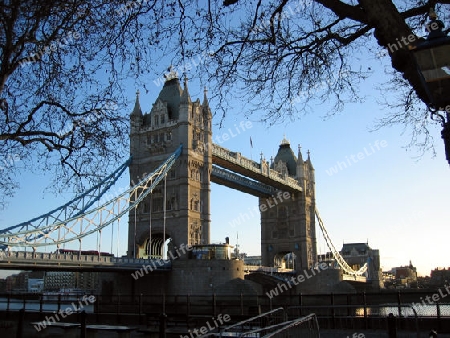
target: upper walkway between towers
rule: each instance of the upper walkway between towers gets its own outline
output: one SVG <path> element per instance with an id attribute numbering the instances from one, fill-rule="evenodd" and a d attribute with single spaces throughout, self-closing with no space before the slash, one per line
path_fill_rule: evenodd
<path id="1" fill-rule="evenodd" d="M 262 183 L 267 186 L 282 190 L 302 192 L 303 188 L 299 185 L 298 181 L 286 174 L 279 173 L 279 172 L 270 168 L 270 163 L 262 158 L 261 159 L 260 163 L 254 161 L 242 156 L 240 152 L 234 152 L 227 149 L 216 144 L 212 144 L 212 152 L 213 164 L 217 165 L 221 167 L 246 177 Z"/>

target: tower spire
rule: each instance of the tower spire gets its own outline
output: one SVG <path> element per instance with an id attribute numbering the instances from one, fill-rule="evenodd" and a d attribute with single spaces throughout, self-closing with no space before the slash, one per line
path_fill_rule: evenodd
<path id="1" fill-rule="evenodd" d="M 133 110 L 131 114 L 131 116 L 135 116 L 142 117 L 142 112 L 139 100 L 139 97 L 140 93 L 138 89 L 136 92 L 136 96 L 135 105 Z"/>
<path id="2" fill-rule="evenodd" d="M 308 155 L 307 161 L 310 169 L 314 169 L 314 168 L 311 161 L 310 155 L 310 151 L 309 149 L 307 153 Z"/>
<path id="3" fill-rule="evenodd" d="M 301 146 L 302 145 L 298 144 L 298 164 L 303 164 L 303 160 L 301 150 Z"/>
<path id="4" fill-rule="evenodd" d="M 191 103 L 191 100 L 190 95 L 188 89 L 188 79 L 186 75 L 184 78 L 184 89 L 181 98 L 181 103 Z"/>
<path id="5" fill-rule="evenodd" d="M 209 102 L 207 97 L 207 93 L 208 91 L 205 85 L 204 90 L 204 97 L 202 105 L 205 108 L 209 108 Z"/>

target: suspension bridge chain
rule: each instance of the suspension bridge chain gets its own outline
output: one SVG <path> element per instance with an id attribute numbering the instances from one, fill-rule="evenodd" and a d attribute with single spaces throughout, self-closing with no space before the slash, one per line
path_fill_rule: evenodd
<path id="1" fill-rule="evenodd" d="M 367 262 L 357 271 L 353 270 L 347 263 L 333 244 L 329 235 L 319 214 L 317 207 L 315 210 L 315 214 L 324 237 L 327 245 L 333 256 L 343 271 L 347 274 L 354 276 L 360 276 L 364 274 L 367 270 L 368 266 Z"/>
<path id="2" fill-rule="evenodd" d="M 33 248 L 42 246 L 57 245 L 81 239 L 112 224 L 138 205 L 158 184 L 166 175 L 182 152 L 182 145 L 153 172 L 145 176 L 136 184 L 115 197 L 91 210 L 86 210 L 100 199 L 107 189 L 100 189 L 101 195 L 93 197 L 78 210 L 73 207 L 72 202 L 82 199 L 86 193 L 57 209 L 42 216 L 9 228 L 0 231 L 0 246 L 15 247 L 27 246 Z M 130 160 L 122 165 L 114 174 L 124 170 L 129 165 Z M 71 209 L 73 214 L 64 217 Z M 88 191 L 97 191 L 94 187 Z M 112 174 L 116 179 L 119 177 Z"/>
<path id="3" fill-rule="evenodd" d="M 117 180 L 122 174 L 131 162 L 131 157 L 111 174 L 91 188 L 60 207 L 40 216 L 19 224 L 0 230 L 0 236 L 4 235 L 13 234 L 24 233 L 32 229 L 36 229 L 41 228 L 49 224 L 54 224 L 83 213 L 96 202 L 100 199 L 100 198 L 111 186 L 115 184 Z"/>

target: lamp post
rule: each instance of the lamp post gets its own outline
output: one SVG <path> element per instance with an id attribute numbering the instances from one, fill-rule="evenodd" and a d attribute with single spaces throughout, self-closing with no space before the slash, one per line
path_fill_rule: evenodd
<path id="1" fill-rule="evenodd" d="M 429 101 L 428 106 L 431 112 L 431 118 L 440 122 L 442 126 L 441 136 L 444 141 L 446 158 L 450 165 L 450 38 L 442 31 L 443 23 L 436 19 L 436 15 L 433 10 L 430 10 L 430 17 L 431 21 L 428 25 L 429 35 L 426 41 L 422 42 L 411 48 L 423 86 L 426 91 Z"/>

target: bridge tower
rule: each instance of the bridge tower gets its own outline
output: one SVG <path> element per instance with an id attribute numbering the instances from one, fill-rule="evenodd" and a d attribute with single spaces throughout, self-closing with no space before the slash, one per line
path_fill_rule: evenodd
<path id="1" fill-rule="evenodd" d="M 270 166 L 284 177 L 288 176 L 297 180 L 303 191 L 294 193 L 276 195 L 272 198 L 260 198 L 259 202 L 261 213 L 261 255 L 263 266 L 280 266 L 293 267 L 297 270 L 311 268 L 316 263 L 317 259 L 315 224 L 315 184 L 314 169 L 310 157 L 309 150 L 307 161 L 303 160 L 300 145 L 298 149 L 298 158 L 294 153 L 288 140 L 284 138 L 275 157 Z"/>
<path id="2" fill-rule="evenodd" d="M 177 74 L 172 71 L 166 77 L 165 83 L 149 113 L 143 115 L 139 101 L 139 93 L 137 93 L 135 106 L 130 116 L 130 151 L 133 158 L 130 168 L 131 184 L 135 183 L 147 173 L 152 172 L 172 154 L 180 144 L 184 145 L 182 153 L 166 177 L 138 207 L 129 214 L 128 257 L 157 258 L 163 256 L 163 242 L 171 239 L 166 248 L 166 254 L 173 246 L 203 244 L 210 244 L 210 174 L 212 169 L 211 140 L 212 134 L 211 123 L 212 117 L 205 90 L 203 102 L 198 99 L 192 103 L 189 93 L 186 78 L 182 89 Z"/>

